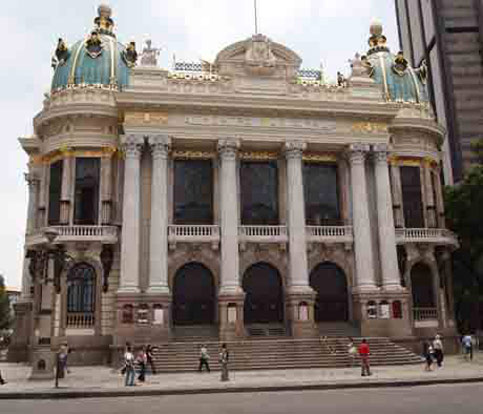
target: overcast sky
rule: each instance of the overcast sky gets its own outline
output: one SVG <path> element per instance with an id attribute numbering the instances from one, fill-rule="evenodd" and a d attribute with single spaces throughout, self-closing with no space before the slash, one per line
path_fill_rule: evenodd
<path id="1" fill-rule="evenodd" d="M 1 84 L 0 103 L 1 139 L 0 186 L 0 273 L 5 276 L 8 286 L 20 287 L 27 200 L 27 187 L 23 177 L 28 161 L 16 139 L 20 136 L 33 133 L 32 118 L 41 108 L 44 92 L 48 91 L 52 73 L 50 60 L 58 37 L 63 37 L 69 45 L 81 38 L 91 29 L 99 0 L 14 0 L 2 3 L 0 11 L 0 33 L 3 49 L 0 55 L 0 78 Z M 393 0 L 258 0 L 258 24 L 260 32 L 294 50 L 303 60 L 302 67 L 318 68 L 322 61 L 327 78 L 334 78 L 338 70 L 348 73 L 349 67 L 347 61 L 357 52 L 366 53 L 369 26 L 374 17 L 382 21 L 389 45 L 395 53 L 398 46 L 397 27 Z M 112 0 L 107 3 L 112 7 L 117 36 L 121 42 L 135 39 L 139 50 L 147 34 L 151 37 L 154 45 L 162 47 L 161 66 L 171 68 L 174 53 L 177 60 L 195 61 L 201 59 L 214 60 L 216 53 L 231 43 L 247 38 L 254 33 L 253 0 Z"/>

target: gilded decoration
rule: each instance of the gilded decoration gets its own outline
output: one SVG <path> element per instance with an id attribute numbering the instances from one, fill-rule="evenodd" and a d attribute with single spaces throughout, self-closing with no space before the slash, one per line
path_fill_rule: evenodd
<path id="1" fill-rule="evenodd" d="M 277 152 L 261 151 L 253 151 L 249 152 L 241 152 L 239 158 L 243 160 L 272 160 L 277 159 L 279 158 L 279 154 Z"/>
<path id="2" fill-rule="evenodd" d="M 188 150 L 184 151 L 178 150 L 176 150 L 172 152 L 172 157 L 175 159 L 212 159 L 216 157 L 216 153 L 211 151 L 198 151 Z"/>
<path id="3" fill-rule="evenodd" d="M 124 121 L 125 125 L 130 126 L 156 125 L 166 125 L 168 122 L 168 112 L 154 112 L 134 111 L 131 112 L 126 112 L 124 116 Z"/>
<path id="4" fill-rule="evenodd" d="M 386 123 L 378 122 L 356 122 L 352 124 L 351 131 L 357 133 L 363 133 L 367 134 L 376 133 L 387 133 L 388 131 L 388 127 Z"/>
<path id="5" fill-rule="evenodd" d="M 121 151 L 117 147 L 111 146 L 106 146 L 99 150 L 75 150 L 67 146 L 63 146 L 57 150 L 51 152 L 47 154 L 41 154 L 31 155 L 29 161 L 32 165 L 36 165 L 49 164 L 61 159 L 69 157 L 79 157 L 90 158 L 101 157 L 121 156 Z"/>
<path id="6" fill-rule="evenodd" d="M 337 155 L 334 153 L 325 152 L 323 153 L 304 153 L 302 158 L 304 162 L 337 162 Z"/>

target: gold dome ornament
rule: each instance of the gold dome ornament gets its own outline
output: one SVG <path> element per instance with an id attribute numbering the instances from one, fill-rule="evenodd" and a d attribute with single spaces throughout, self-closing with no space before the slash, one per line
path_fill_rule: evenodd
<path id="1" fill-rule="evenodd" d="M 105 4 L 101 4 L 97 10 L 99 16 L 95 18 L 94 22 L 98 30 L 102 34 L 106 34 L 114 36 L 113 31 L 114 23 L 111 17 L 112 13 L 111 7 Z"/>

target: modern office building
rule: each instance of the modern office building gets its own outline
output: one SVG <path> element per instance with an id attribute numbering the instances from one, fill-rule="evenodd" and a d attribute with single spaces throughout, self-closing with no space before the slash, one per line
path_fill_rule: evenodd
<path id="1" fill-rule="evenodd" d="M 411 341 L 440 332 L 448 338 L 455 334 L 451 293 L 450 254 L 457 243 L 453 234 L 445 229 L 440 172 L 442 128 L 434 118 L 427 100 L 425 68 L 412 69 L 404 58 L 390 53 L 380 24 L 372 24 L 367 55 L 353 57 L 351 77 L 337 85 L 323 84 L 317 71 L 301 70 L 301 59 L 292 49 L 257 34 L 221 49 L 212 65 L 178 63 L 174 71 L 157 67 L 157 51 L 148 43 L 138 57 L 133 43 L 126 46 L 116 40 L 110 8 L 102 6 L 91 34 L 69 46 L 61 38 L 55 52 L 52 88 L 34 122 L 35 135 L 19 139 L 30 158 L 28 174 L 29 200 L 22 298 L 17 305 L 17 330 L 10 352 L 19 358 L 31 355 L 36 366 L 46 367 L 37 350 L 67 341 L 82 361 L 100 362 L 127 343 L 176 343 L 192 326 L 208 340 L 249 340 L 254 335 L 276 335 L 288 338 L 317 338 L 328 334 L 331 324 L 357 328 L 358 334 Z M 50 262 L 47 250 L 60 247 L 67 252 L 67 263 Z"/>
<path id="2" fill-rule="evenodd" d="M 472 142 L 483 138 L 483 0 L 395 0 L 399 26 L 400 40 L 405 56 L 413 66 L 419 66 L 425 60 L 429 70 L 429 95 L 438 120 L 448 130 L 444 147 L 447 155 L 445 163 L 445 182 L 459 181 L 474 159 L 471 149 Z"/>

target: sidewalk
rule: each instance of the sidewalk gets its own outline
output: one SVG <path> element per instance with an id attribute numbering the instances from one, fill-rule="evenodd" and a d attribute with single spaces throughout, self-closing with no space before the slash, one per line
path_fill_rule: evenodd
<path id="1" fill-rule="evenodd" d="M 472 362 L 465 362 L 461 356 L 450 356 L 446 358 L 444 367 L 430 372 L 423 372 L 423 365 L 387 366 L 374 367 L 372 377 L 360 377 L 360 368 L 275 370 L 255 371 L 238 371 L 230 372 L 230 382 L 220 382 L 220 372 L 202 373 L 159 374 L 155 376 L 148 375 L 145 384 L 125 388 L 122 376 L 108 367 L 101 366 L 91 367 L 72 367 L 72 372 L 64 379 L 60 381 L 60 389 L 54 389 L 54 381 L 27 381 L 31 368 L 23 364 L 0 363 L 0 369 L 4 378 L 8 383 L 0 388 L 0 399 L 41 398 L 72 398 L 154 395 L 265 391 L 378 387 L 408 386 L 463 382 L 483 382 L 483 354 L 479 354 Z"/>

